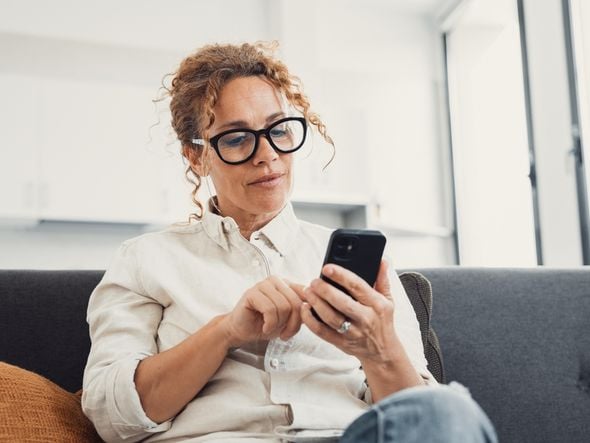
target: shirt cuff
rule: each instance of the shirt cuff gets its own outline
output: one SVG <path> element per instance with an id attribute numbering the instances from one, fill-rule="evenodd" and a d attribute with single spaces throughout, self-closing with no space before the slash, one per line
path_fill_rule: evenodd
<path id="1" fill-rule="evenodd" d="M 427 386 L 437 386 L 440 384 L 439 383 L 435 378 L 430 372 L 431 371 L 420 371 L 419 374 Z"/>
<path id="2" fill-rule="evenodd" d="M 426 370 L 427 371 L 420 371 L 419 374 L 426 386 L 438 386 L 439 383 L 430 372 Z M 362 399 L 366 404 L 371 405 L 375 402 L 373 402 L 372 393 L 370 387 L 367 385 Z"/>
<path id="3" fill-rule="evenodd" d="M 129 358 L 119 362 L 117 370 L 112 372 L 113 379 L 108 385 L 113 389 L 107 393 L 107 402 L 110 418 L 113 428 L 122 439 L 124 439 L 144 433 L 154 433 L 163 432 L 169 429 L 171 425 L 172 419 L 166 421 L 162 423 L 158 424 L 153 421 L 148 417 L 143 409 L 134 381 L 134 377 L 136 369 L 140 361 L 149 355 L 142 355 Z"/>

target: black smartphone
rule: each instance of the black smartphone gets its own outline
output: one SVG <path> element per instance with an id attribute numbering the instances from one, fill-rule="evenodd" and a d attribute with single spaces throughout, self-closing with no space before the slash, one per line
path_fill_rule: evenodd
<path id="1" fill-rule="evenodd" d="M 324 265 L 330 263 L 339 265 L 353 272 L 365 280 L 371 287 L 375 284 L 379 269 L 386 241 L 385 237 L 380 231 L 374 230 L 350 229 L 337 229 L 332 234 L 329 241 L 324 261 Z M 348 294 L 347 290 L 324 275 L 320 275 L 321 278 L 344 292 Z M 312 310 L 313 315 L 319 320 L 321 320 L 315 311 Z"/>

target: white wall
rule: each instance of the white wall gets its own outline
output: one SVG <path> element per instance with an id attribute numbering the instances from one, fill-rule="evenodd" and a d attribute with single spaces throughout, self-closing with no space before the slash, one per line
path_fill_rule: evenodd
<path id="1" fill-rule="evenodd" d="M 273 12 L 276 16 L 292 18 L 285 26 L 270 31 L 284 42 L 283 54 L 290 65 L 301 71 L 310 95 L 325 120 L 337 146 L 336 160 L 328 172 L 321 176 L 321 186 L 325 189 L 363 195 L 378 208 L 372 224 L 385 232 L 395 253 L 395 262 L 401 266 L 433 266 L 453 263 L 449 165 L 447 139 L 445 134 L 444 93 L 442 70 L 441 38 L 437 27 L 428 15 L 396 11 L 393 2 L 371 3 L 332 0 L 293 2 L 282 0 Z M 310 25 L 303 34 L 297 24 L 306 19 Z M 311 166 L 305 173 L 309 174 L 318 166 Z"/>
<path id="2" fill-rule="evenodd" d="M 225 0 L 219 1 L 179 0 L 163 3 L 159 0 L 104 0 L 97 2 L 86 0 L 53 0 L 49 2 L 41 0 L 3 0 L 0 18 L 0 31 L 8 33 L 14 33 L 137 48 L 156 49 L 183 54 L 209 42 L 266 39 L 268 34 L 267 6 L 270 0 Z"/>
<path id="3" fill-rule="evenodd" d="M 3 129 L 0 138 L 0 200 L 4 216 L 0 222 L 0 268 L 105 268 L 118 244 L 125 239 L 157 227 L 148 224 L 184 220 L 192 209 L 175 138 L 170 132 L 169 115 L 150 101 L 157 96 L 162 77 L 173 71 L 185 53 L 211 41 L 234 41 L 268 39 L 265 1 L 192 2 L 176 1 L 173 8 L 160 2 L 136 1 L 77 2 L 58 0 L 51 3 L 36 1 L 5 1 L 0 19 L 0 88 L 5 99 L 0 119 Z M 216 26 L 219 17 L 228 17 L 228 9 L 240 19 L 226 19 L 227 29 Z"/>
<path id="4" fill-rule="evenodd" d="M 125 240 L 142 234 L 149 228 L 136 225 L 93 223 L 42 222 L 37 225 L 4 227 L 0 229 L 0 268 L 5 269 L 105 269 L 109 264 L 118 245 Z"/>
<path id="5" fill-rule="evenodd" d="M 0 63 L 0 75 L 33 76 L 44 85 L 50 82 L 53 102 L 59 101 L 58 87 L 111 84 L 122 94 L 136 87 L 147 101 L 143 111 L 154 113 L 147 92 L 155 92 L 164 73 L 170 72 L 186 52 L 207 42 L 279 38 L 282 54 L 294 73 L 301 75 L 315 109 L 321 114 L 337 144 L 337 159 L 325 173 L 321 171 L 328 149 L 316 135 L 312 158 L 299 162 L 297 194 L 304 195 L 323 193 L 323 200 L 343 204 L 366 202 L 380 205 L 383 224 L 394 247 L 397 267 L 444 264 L 452 262 L 448 238 L 413 233 L 408 237 L 401 228 L 419 227 L 430 233 L 449 226 L 447 178 L 445 173 L 444 141 L 440 135 L 440 43 L 435 25 L 419 11 L 398 9 L 385 2 L 371 2 L 367 5 L 351 1 L 293 2 L 284 1 L 174 2 L 176 10 L 155 1 L 103 2 L 96 5 L 62 0 L 50 4 L 32 0 L 6 2 L 0 22 L 0 47 L 4 56 Z M 67 198 L 45 218 L 73 220 L 78 205 L 87 205 L 86 213 L 102 200 L 101 190 L 124 201 L 139 193 L 148 176 L 161 184 L 140 198 L 154 199 L 154 211 L 163 210 L 162 218 L 130 215 L 114 224 L 70 223 L 51 222 L 25 228 L 13 225 L 0 230 L 0 268 L 104 268 L 121 240 L 140 233 L 147 227 L 120 222 L 158 222 L 167 217 L 183 218 L 187 194 L 178 192 L 180 184 L 161 188 L 173 178 L 182 182 L 179 164 L 158 172 L 166 152 L 176 152 L 175 144 L 166 147 L 166 132 L 161 125 L 155 144 L 134 147 L 157 157 L 129 169 L 129 176 L 124 178 L 108 168 L 109 157 L 96 156 L 84 169 L 62 177 L 51 172 L 69 157 L 51 158 L 51 150 L 27 141 L 29 148 L 42 150 L 41 164 L 27 165 L 28 155 L 18 157 L 24 200 L 29 182 L 38 176 L 26 177 L 25 171 L 34 166 L 42 178 L 50 175 Z M 306 217 L 335 226 L 339 220 L 305 206 L 299 212 Z M 43 180 L 35 198 L 51 201 L 52 189 Z M 72 168 L 83 165 L 87 156 L 71 151 Z M 96 221 L 105 211 L 98 209 L 90 221 Z M 89 182 L 74 190 L 86 173 Z M 64 91 L 65 102 L 75 104 L 75 100 Z M 220 30 L 217 24 L 223 15 L 226 29 Z M 135 100 L 130 94 L 125 103 L 130 107 Z M 36 19 L 27 13 L 34 8 L 38 13 Z M 82 199 L 92 191 L 95 199 Z M 119 178 L 110 186 L 108 177 Z M 13 138 L 20 140 L 20 129 Z"/>

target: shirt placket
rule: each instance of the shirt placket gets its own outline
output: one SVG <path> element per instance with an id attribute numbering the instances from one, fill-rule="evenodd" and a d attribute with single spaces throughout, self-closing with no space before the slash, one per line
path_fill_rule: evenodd
<path id="1" fill-rule="evenodd" d="M 264 358 L 264 368 L 270 377 L 270 395 L 271 401 L 276 404 L 284 404 L 286 409 L 289 409 L 288 403 L 292 400 L 292 391 L 290 388 L 288 368 L 288 357 L 294 342 L 292 338 L 286 341 L 277 338 L 269 341 Z M 269 275 L 276 270 L 276 261 L 282 257 L 280 253 L 265 236 L 263 233 L 257 231 L 252 234 L 252 239 L 250 243 L 258 250 L 264 259 L 269 271 Z M 286 415 L 291 416 L 288 412 Z"/>

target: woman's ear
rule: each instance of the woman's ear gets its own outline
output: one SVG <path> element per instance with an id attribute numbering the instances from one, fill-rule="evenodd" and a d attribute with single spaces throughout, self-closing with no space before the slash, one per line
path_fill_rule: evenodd
<path id="1" fill-rule="evenodd" d="M 209 163 L 204 152 L 204 148 L 201 147 L 197 148 L 188 145 L 184 145 L 182 151 L 184 156 L 188 161 L 194 173 L 202 177 L 209 175 Z"/>

